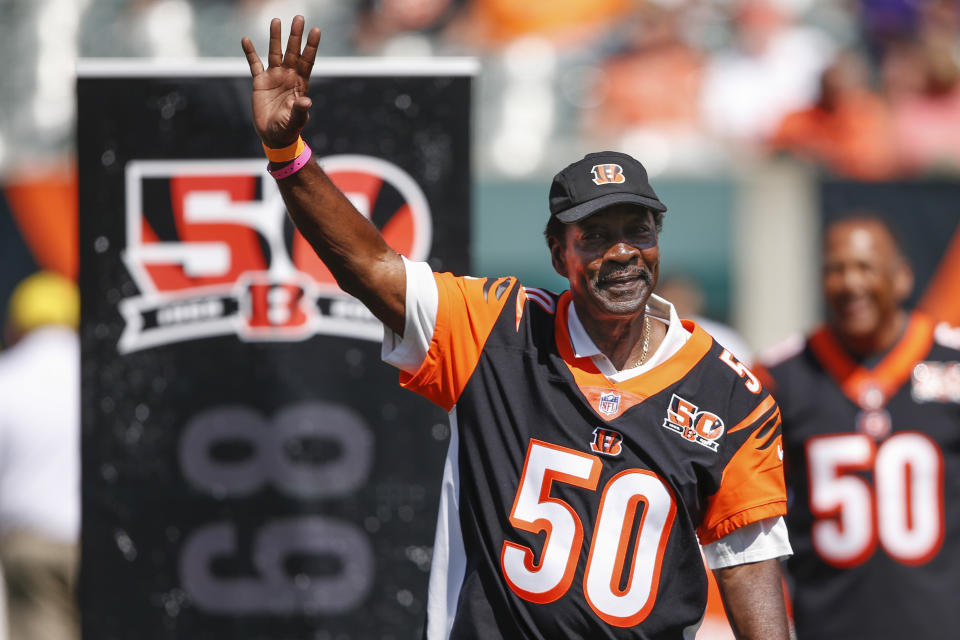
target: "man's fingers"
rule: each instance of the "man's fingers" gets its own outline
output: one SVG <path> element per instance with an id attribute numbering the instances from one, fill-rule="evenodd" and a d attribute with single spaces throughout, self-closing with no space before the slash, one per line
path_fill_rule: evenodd
<path id="1" fill-rule="evenodd" d="M 270 24 L 270 31 L 268 57 L 268 64 L 271 68 L 280 66 L 282 62 L 281 37 L 281 21 L 277 18 L 273 18 Z"/>
<path id="2" fill-rule="evenodd" d="M 290 68 L 296 68 L 299 57 L 305 20 L 302 15 L 296 15 L 292 22 L 288 39 L 286 51 L 283 58 L 283 66 Z"/>
<path id="3" fill-rule="evenodd" d="M 313 27 L 309 33 L 307 39 L 307 43 L 299 60 L 297 68 L 298 74 L 306 80 L 309 79 L 310 74 L 315 61 L 321 36 L 321 30 L 317 27 Z"/>
<path id="4" fill-rule="evenodd" d="M 264 71 L 263 66 L 261 61 L 250 38 L 244 36 L 241 41 L 241 45 L 246 57 L 250 70 L 252 76 L 255 77 Z"/>

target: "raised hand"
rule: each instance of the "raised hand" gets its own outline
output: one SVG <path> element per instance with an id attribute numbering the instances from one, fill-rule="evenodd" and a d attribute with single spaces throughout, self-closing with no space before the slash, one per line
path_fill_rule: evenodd
<path id="1" fill-rule="evenodd" d="M 276 18 L 271 21 L 268 56 L 268 65 L 266 70 L 249 37 L 242 37 L 241 44 L 253 76 L 252 112 L 255 129 L 266 146 L 274 148 L 282 148 L 295 142 L 309 118 L 309 111 L 312 101 L 306 94 L 321 35 L 320 28 L 314 27 L 309 31 L 306 45 L 301 54 L 301 44 L 305 20 L 302 15 L 296 15 L 292 22 L 285 52 L 281 53 L 281 21 Z"/>

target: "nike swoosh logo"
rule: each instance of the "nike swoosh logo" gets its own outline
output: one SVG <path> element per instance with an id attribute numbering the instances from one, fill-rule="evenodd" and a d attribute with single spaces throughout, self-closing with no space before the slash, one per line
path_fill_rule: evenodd
<path id="1" fill-rule="evenodd" d="M 778 444 L 777 450 L 778 458 L 782 461 L 784 456 L 782 447 Z"/>

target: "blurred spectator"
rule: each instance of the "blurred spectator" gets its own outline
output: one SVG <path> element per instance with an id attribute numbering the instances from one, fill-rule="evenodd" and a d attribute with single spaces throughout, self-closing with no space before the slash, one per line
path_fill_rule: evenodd
<path id="1" fill-rule="evenodd" d="M 11 297 L 4 337 L 9 349 L 0 354 L 0 559 L 6 584 L 10 637 L 19 640 L 72 640 L 79 637 L 75 590 L 78 559 L 79 511 L 79 348 L 76 330 L 79 319 L 79 295 L 71 280 L 49 272 L 38 272 L 19 284 Z"/>
<path id="2" fill-rule="evenodd" d="M 812 106 L 790 113 L 782 120 L 773 135 L 770 144 L 772 149 L 791 152 L 800 157 L 817 162 L 838 175 L 867 180 L 880 180 L 892 177 L 896 171 L 897 159 L 893 142 L 893 131 L 889 110 L 882 98 L 870 89 L 867 65 L 860 55 L 851 50 L 840 54 L 821 76 L 819 98 Z"/>
<path id="3" fill-rule="evenodd" d="M 592 129 L 601 132 L 616 131 L 628 126 L 649 125 L 668 127 L 695 128 L 699 126 L 698 98 L 701 85 L 704 60 L 703 53 L 683 41 L 680 28 L 681 14 L 678 10 L 661 8 L 654 5 L 635 17 L 628 48 L 609 58 L 601 67 L 602 85 L 601 108 L 597 109 Z"/>
<path id="4" fill-rule="evenodd" d="M 585 113 L 585 132 L 598 147 L 627 149 L 636 146 L 652 173 L 710 163 L 713 159 L 708 140 L 701 127 L 699 105 L 706 55 L 685 40 L 683 30 L 686 13 L 682 8 L 651 4 L 635 15 L 627 31 L 627 47 L 605 60 L 598 68 L 594 85 L 597 104 Z"/>
<path id="5" fill-rule="evenodd" d="M 899 43 L 889 48 L 884 59 L 883 73 L 886 91 L 891 104 L 895 139 L 905 170 L 909 173 L 940 170 L 954 172 L 960 169 L 960 68 L 955 57 L 954 43 L 942 38 L 932 37 L 914 41 Z"/>
<path id="6" fill-rule="evenodd" d="M 462 24 L 461 37 L 482 49 L 497 49 L 516 39 L 531 35 L 536 35 L 547 38 L 557 47 L 561 49 L 574 47 L 599 38 L 615 26 L 617 21 L 628 16 L 632 9 L 642 4 L 637 0 L 527 0 L 470 0 L 468 11 Z"/>
<path id="7" fill-rule="evenodd" d="M 434 40 L 441 39 L 443 33 L 460 13 L 467 0 L 363 0 L 359 3 L 355 42 L 360 51 L 375 52 L 386 55 L 395 52 L 406 54 L 432 54 Z"/>
<path id="8" fill-rule="evenodd" d="M 791 14 L 787 3 L 774 0 L 738 0 L 733 17 L 736 46 L 713 55 L 706 69 L 702 99 L 703 116 L 710 130 L 722 138 L 736 142 L 758 142 L 767 139 L 785 114 L 811 104 L 816 98 L 820 75 L 833 58 L 836 46 L 823 32 L 804 26 Z"/>
<path id="9" fill-rule="evenodd" d="M 924 74 L 924 61 L 919 49 L 919 43 L 913 38 L 887 41 L 880 69 L 880 76 L 883 96 L 890 104 L 896 104 L 903 99 L 923 92 L 925 83 Z"/>
<path id="10" fill-rule="evenodd" d="M 860 0 L 860 21 L 863 45 L 872 55 L 871 60 L 879 67 L 889 49 L 901 43 L 915 41 L 937 41 L 947 43 L 952 46 L 957 46 L 960 33 L 960 3 L 954 0 Z"/>
<path id="11" fill-rule="evenodd" d="M 657 286 L 657 294 L 673 303 L 679 317 L 693 320 L 745 365 L 750 366 L 754 359 L 753 351 L 737 331 L 725 324 L 702 315 L 704 304 L 704 296 L 701 286 L 692 278 L 679 273 L 661 278 Z"/>
<path id="12" fill-rule="evenodd" d="M 643 155 L 654 173 L 687 173 L 729 167 L 729 154 L 754 148 L 749 143 L 767 141 L 785 115 L 816 105 L 820 75 L 838 47 L 854 46 L 871 54 L 870 60 L 897 77 L 891 96 L 924 75 L 916 52 L 905 52 L 902 41 L 940 42 L 944 50 L 955 50 L 960 39 L 960 17 L 957 0 L 856 0 L 842 4 L 815 0 L 726 0 L 720 3 L 667 0 L 265 0 L 13 0 L 0 21 L 0 50 L 12 57 L 29 42 L 37 53 L 33 64 L 22 65 L 0 83 L 0 173 L 21 170 L 25 156 L 34 164 L 60 159 L 73 145 L 72 71 L 76 57 L 198 58 L 235 56 L 237 35 L 275 15 L 287 20 L 296 12 L 324 28 L 324 50 L 339 55 L 369 54 L 415 56 L 453 53 L 483 56 L 476 112 L 479 173 L 492 168 L 513 179 L 548 169 L 551 155 L 570 147 L 616 147 Z M 943 147 L 949 146 L 952 111 L 933 114 L 938 123 L 916 128 L 917 112 L 942 110 L 944 99 L 918 101 L 914 90 L 902 107 L 907 153 L 921 156 L 921 169 L 930 155 L 943 156 L 926 137 L 947 126 Z M 844 151 L 861 146 L 845 137 L 867 123 L 850 124 L 841 105 L 831 117 L 811 113 L 818 130 L 841 123 Z M 855 176 L 874 176 L 874 168 L 837 169 L 833 157 L 826 162 L 835 171 Z M 633 40 L 626 50 L 619 46 L 625 38 Z M 619 53 L 598 65 L 612 50 Z"/>
<path id="13" fill-rule="evenodd" d="M 960 45 L 960 5 L 956 0 L 927 0 L 918 4 L 920 16 L 919 34 L 922 40 L 941 42 L 953 48 L 955 54 L 959 53 L 956 48 Z"/>
<path id="14" fill-rule="evenodd" d="M 912 36 L 918 27 L 922 2 L 915 0 L 859 0 L 858 12 L 860 20 L 862 40 L 874 63 L 878 62 L 889 44 Z"/>

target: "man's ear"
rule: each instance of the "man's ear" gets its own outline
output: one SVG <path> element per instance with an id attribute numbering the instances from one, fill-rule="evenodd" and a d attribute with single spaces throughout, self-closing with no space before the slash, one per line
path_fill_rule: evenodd
<path id="1" fill-rule="evenodd" d="M 549 235 L 548 240 L 548 245 L 550 252 L 552 265 L 556 272 L 563 277 L 568 277 L 567 267 L 566 269 L 564 247 L 558 238 Z"/>

